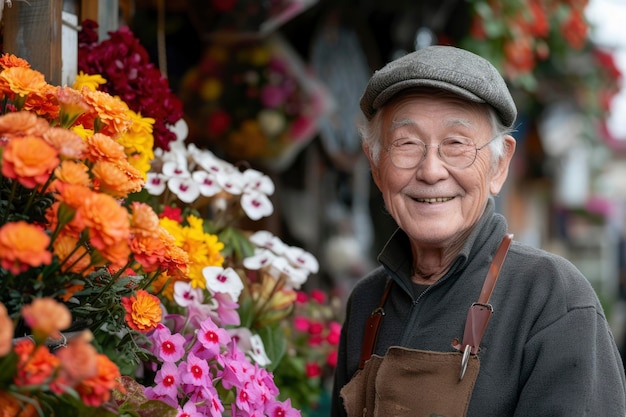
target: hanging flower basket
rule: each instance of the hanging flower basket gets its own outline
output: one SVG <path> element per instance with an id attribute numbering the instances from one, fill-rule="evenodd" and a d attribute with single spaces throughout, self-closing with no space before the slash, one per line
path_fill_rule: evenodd
<path id="1" fill-rule="evenodd" d="M 317 133 L 317 120 L 332 108 L 329 94 L 323 84 L 310 74 L 299 57 L 279 35 L 273 35 L 263 41 L 233 44 L 213 43 L 207 49 L 201 62 L 184 76 L 180 95 L 183 102 L 190 129 L 189 140 L 202 147 L 210 149 L 226 159 L 235 162 L 241 159 L 260 164 L 264 168 L 275 172 L 286 168 L 298 153 Z"/>

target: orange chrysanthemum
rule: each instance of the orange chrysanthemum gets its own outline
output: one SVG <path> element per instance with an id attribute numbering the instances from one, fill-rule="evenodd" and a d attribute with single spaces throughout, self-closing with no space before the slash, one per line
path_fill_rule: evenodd
<path id="1" fill-rule="evenodd" d="M 57 339 L 61 338 L 60 331 L 68 328 L 71 324 L 72 318 L 69 309 L 64 305 L 51 298 L 45 297 L 43 298 L 37 298 L 30 304 L 23 306 L 21 311 L 24 321 L 31 329 L 37 340 L 44 340 L 49 337 Z"/>
<path id="2" fill-rule="evenodd" d="M 158 216 L 150 205 L 139 202 L 133 202 L 131 206 L 131 230 L 134 236 L 158 236 L 160 225 Z"/>
<path id="3" fill-rule="evenodd" d="M 70 130 L 59 127 L 52 127 L 45 132 L 43 136 L 44 140 L 56 149 L 57 149 L 62 158 L 77 159 L 81 159 L 83 158 L 87 148 L 86 144 L 78 134 Z"/>
<path id="4" fill-rule="evenodd" d="M 84 88 L 81 92 L 87 103 L 94 109 L 96 114 L 91 114 L 90 116 L 98 119 L 101 124 L 101 130 L 93 129 L 112 137 L 116 137 L 124 132 L 129 128 L 131 121 L 127 113 L 128 109 L 128 105 L 118 97 L 111 96 L 108 93 L 96 90 L 92 91 Z M 85 123 L 85 128 L 91 128 L 98 127 L 93 124 L 98 122 L 92 122 L 91 125 Z M 84 120 L 81 116 L 80 120 Z"/>
<path id="5" fill-rule="evenodd" d="M 162 311 L 158 297 L 151 294 L 144 290 L 138 290 L 134 296 L 126 297 L 122 298 L 121 303 L 126 311 L 125 320 L 129 327 L 140 332 L 145 333 L 154 329 L 160 323 L 162 316 Z"/>
<path id="6" fill-rule="evenodd" d="M 97 190 L 111 195 L 117 198 L 122 198 L 133 192 L 139 192 L 142 188 L 144 183 L 142 174 L 125 160 L 115 162 L 103 161 L 96 162 L 92 169 L 92 173 L 96 179 L 94 181 L 97 185 Z"/>
<path id="7" fill-rule="evenodd" d="M 26 136 L 22 138 L 15 138 L 6 145 L 3 152 L 2 173 L 5 177 L 17 180 L 24 186 L 28 188 L 35 188 L 37 184 L 45 184 L 53 171 L 59 164 L 58 152 L 41 138 L 34 136 Z"/>
<path id="8" fill-rule="evenodd" d="M 48 89 L 49 85 L 45 80 L 44 75 L 40 72 L 27 67 L 11 67 L 3 70 L 0 74 L 0 91 L 6 94 L 14 93 L 17 95 L 25 97 L 32 93 L 40 94 Z"/>
<path id="9" fill-rule="evenodd" d="M 122 145 L 118 143 L 109 136 L 101 133 L 97 133 L 87 139 L 88 148 L 87 153 L 87 157 L 91 162 L 106 161 L 115 162 L 123 160 L 127 158 Z"/>
<path id="10" fill-rule="evenodd" d="M 23 404 L 7 391 L 0 391 L 0 417 L 13 417 L 17 416 L 22 417 L 38 417 L 38 412 L 34 405 L 29 403 Z M 38 401 L 35 399 L 30 399 L 34 402 Z"/>
<path id="11" fill-rule="evenodd" d="M 50 243 L 50 238 L 41 228 L 23 221 L 7 223 L 0 228 L 0 265 L 12 273 L 16 275 L 26 270 L 30 267 L 35 267 L 50 264 L 52 260 L 52 255 L 47 249 Z"/>
<path id="12" fill-rule="evenodd" d="M 105 194 L 91 192 L 77 209 L 76 216 L 89 230 L 90 242 L 96 249 L 104 249 L 108 246 L 112 246 L 122 241 L 126 241 L 129 237 L 130 232 L 129 215 L 126 209 L 119 204 L 114 198 Z"/>
<path id="13" fill-rule="evenodd" d="M 50 380 L 59 366 L 59 359 L 51 353 L 45 345 L 40 345 L 36 346 L 32 340 L 27 338 L 19 340 L 15 345 L 14 350 L 18 355 L 17 373 L 15 373 L 13 382 L 18 386 L 39 385 L 44 383 Z"/>
<path id="14" fill-rule="evenodd" d="M 84 380 L 98 376 L 98 352 L 90 342 L 93 337 L 90 332 L 85 331 L 69 340 L 67 346 L 63 349 L 59 349 L 56 354 L 60 361 L 60 371 L 54 385 L 58 388 L 54 391 L 61 393 L 64 386 L 75 387 Z"/>
<path id="15" fill-rule="evenodd" d="M 30 68 L 30 63 L 26 60 L 9 53 L 5 53 L 0 56 L 0 69 L 4 69 L 14 67 L 21 67 Z"/>
<path id="16" fill-rule="evenodd" d="M 122 391 L 124 390 L 120 381 L 121 375 L 117 366 L 105 355 L 101 354 L 97 356 L 97 375 L 82 381 L 76 388 L 76 390 L 80 396 L 82 401 L 88 406 L 97 407 L 108 401 L 111 397 L 111 391 L 115 389 Z"/>
<path id="17" fill-rule="evenodd" d="M 123 240 L 107 246 L 103 248 L 99 249 L 101 255 L 112 264 L 112 266 L 118 269 L 124 266 L 128 263 L 129 257 L 131 254 L 131 250 L 127 241 L 126 240 Z"/>
<path id="18" fill-rule="evenodd" d="M 80 185 L 86 187 L 91 187 L 91 181 L 88 168 L 84 163 L 71 160 L 65 160 L 55 169 L 54 174 L 57 181 L 61 181 L 68 184 Z"/>
<path id="19" fill-rule="evenodd" d="M 11 319 L 8 315 L 6 307 L 0 302 L 0 358 L 6 355 L 12 350 L 13 328 L 13 323 Z"/>
<path id="20" fill-rule="evenodd" d="M 45 119 L 38 117 L 33 113 L 25 111 L 18 112 L 11 112 L 0 116 L 0 135 L 7 136 L 23 136 L 28 135 L 39 136 L 43 136 L 46 131 L 50 129 L 50 125 Z"/>
<path id="21" fill-rule="evenodd" d="M 62 233 L 53 241 L 53 250 L 55 254 L 59 259 L 61 263 L 61 270 L 64 272 L 69 272 L 80 273 L 85 276 L 94 270 L 91 266 L 91 258 L 89 253 L 84 246 L 78 246 L 78 238 L 69 234 Z"/>

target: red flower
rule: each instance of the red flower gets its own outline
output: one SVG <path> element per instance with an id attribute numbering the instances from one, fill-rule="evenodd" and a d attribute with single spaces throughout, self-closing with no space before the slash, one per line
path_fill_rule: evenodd
<path id="1" fill-rule="evenodd" d="M 306 373 L 307 377 L 312 378 L 319 377 L 321 374 L 321 370 L 322 372 L 320 365 L 314 362 L 309 362 L 305 365 Z"/>

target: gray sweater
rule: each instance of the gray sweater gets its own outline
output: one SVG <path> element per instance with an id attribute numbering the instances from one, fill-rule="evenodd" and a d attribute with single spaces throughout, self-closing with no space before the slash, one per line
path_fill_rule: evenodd
<path id="1" fill-rule="evenodd" d="M 511 246 L 490 301 L 494 311 L 481 343 L 480 370 L 469 406 L 468 417 L 590 416 L 599 417 L 626 417 L 626 385 L 624 368 L 601 305 L 587 279 L 568 261 L 561 257 L 514 241 Z M 346 416 L 338 391 L 351 379 L 358 367 L 366 318 L 378 304 L 387 279 L 394 280 L 385 308 L 375 353 L 383 356 L 388 347 L 395 345 L 431 351 L 452 352 L 451 342 L 455 338 L 462 339 L 468 309 L 478 298 L 493 255 L 507 230 L 505 218 L 495 212 L 491 198 L 485 212 L 448 272 L 435 284 L 422 293 L 411 282 L 411 252 L 407 236 L 400 229 L 393 235 L 379 256 L 381 266 L 359 281 L 350 295 L 346 308 L 346 317 L 342 332 L 333 394 L 332 417 Z M 420 387 L 416 385 L 414 394 L 419 395 Z"/>

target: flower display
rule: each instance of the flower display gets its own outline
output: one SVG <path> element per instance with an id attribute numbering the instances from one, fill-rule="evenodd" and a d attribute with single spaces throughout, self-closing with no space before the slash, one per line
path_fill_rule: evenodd
<path id="1" fill-rule="evenodd" d="M 267 175 L 243 165 L 236 166 L 176 135 L 166 149 L 156 147 L 153 134 L 154 120 L 131 109 L 125 101 L 102 90 L 103 74 L 79 74 L 73 87 L 52 86 L 24 60 L 6 53 L 0 57 L 0 158 L 0 407 L 3 416 L 42 415 L 135 415 L 141 409 L 141 416 L 297 416 L 316 401 L 313 397 L 301 398 L 284 393 L 277 372 L 290 368 L 283 361 L 305 353 L 292 347 L 290 328 L 300 289 L 319 268 L 316 258 L 303 249 L 289 245 L 266 230 L 247 230 L 243 225 L 272 215 L 274 184 Z M 312 377 L 312 366 L 298 368 L 301 381 Z"/>
<path id="2" fill-rule="evenodd" d="M 536 0 L 509 2 L 505 3 L 489 0 L 470 1 L 473 14 L 469 35 L 462 45 L 468 49 L 476 52 L 488 59 L 501 69 L 504 76 L 517 85 L 534 90 L 535 81 L 534 72 L 538 65 L 554 56 L 562 58 L 564 54 L 570 51 L 581 51 L 587 44 L 589 26 L 584 14 L 588 0 L 565 1 L 549 0 Z"/>
<path id="3" fill-rule="evenodd" d="M 98 42 L 97 22 L 90 20 L 82 22 L 82 28 L 79 33 L 78 70 L 89 75 L 99 75 L 103 77 L 98 89 L 113 96 L 117 96 L 122 100 L 135 112 L 146 118 L 153 119 L 152 127 L 154 138 L 154 147 L 167 150 L 171 141 L 175 140 L 175 135 L 168 127 L 182 118 L 182 104 L 176 95 L 172 93 L 167 80 L 150 60 L 148 53 L 128 27 L 124 26 L 109 33 L 109 38 Z"/>
<path id="4" fill-rule="evenodd" d="M 278 171 L 286 167 L 314 135 L 317 129 L 317 119 L 330 108 L 329 96 L 321 83 L 305 73 L 305 67 L 291 48 L 276 34 L 260 41 L 234 44 L 213 43 L 209 45 L 200 64 L 188 71 L 182 81 L 181 96 L 190 127 L 189 141 L 217 152 L 220 157 L 233 161 L 244 160 L 260 164 L 269 170 Z"/>

